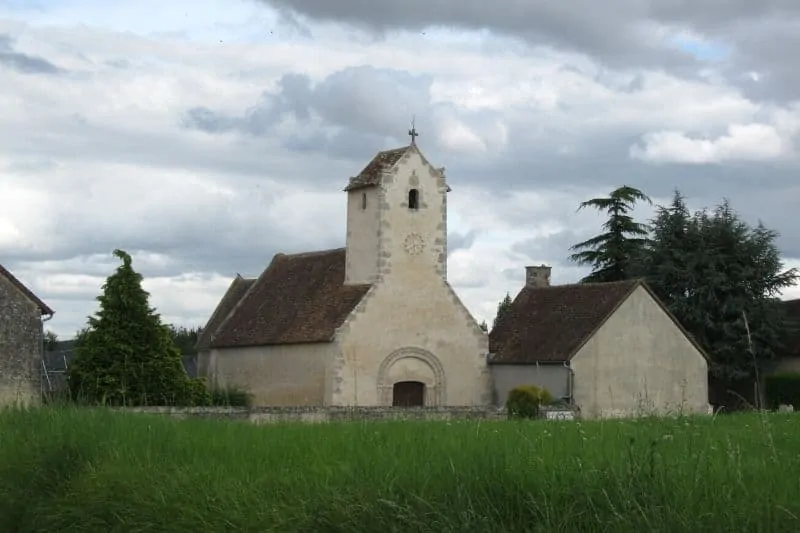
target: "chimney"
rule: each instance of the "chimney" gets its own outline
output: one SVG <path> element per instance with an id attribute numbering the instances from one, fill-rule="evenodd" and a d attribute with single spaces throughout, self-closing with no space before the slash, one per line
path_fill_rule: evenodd
<path id="1" fill-rule="evenodd" d="M 551 267 L 543 264 L 539 266 L 526 266 L 526 288 L 541 288 L 550 286 Z"/>

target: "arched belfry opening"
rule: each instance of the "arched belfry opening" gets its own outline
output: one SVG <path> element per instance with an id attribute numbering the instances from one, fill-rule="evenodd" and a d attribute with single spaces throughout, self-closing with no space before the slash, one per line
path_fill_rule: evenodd
<path id="1" fill-rule="evenodd" d="M 419 190 L 414 188 L 409 190 L 408 197 L 408 210 L 419 210 Z"/>

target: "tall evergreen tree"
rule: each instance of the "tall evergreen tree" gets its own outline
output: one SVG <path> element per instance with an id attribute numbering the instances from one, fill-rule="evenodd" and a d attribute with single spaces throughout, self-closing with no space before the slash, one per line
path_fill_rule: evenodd
<path id="1" fill-rule="evenodd" d="M 652 235 L 647 247 L 643 267 L 648 282 L 661 299 L 675 312 L 680 314 L 680 306 L 684 304 L 696 284 L 693 261 L 698 258 L 697 252 L 700 251 L 699 236 L 683 195 L 676 189 L 671 204 L 667 207 L 659 205 L 656 209 L 656 215 L 651 222 Z"/>
<path id="2" fill-rule="evenodd" d="M 99 309 L 95 316 L 88 319 L 88 326 L 79 334 L 74 357 L 68 369 L 70 389 L 75 397 L 85 401 L 115 405 L 168 405 L 192 402 L 198 388 L 190 381 L 183 368 L 180 351 L 173 343 L 169 328 L 161 323 L 160 316 L 149 305 L 149 295 L 141 286 L 142 276 L 133 269 L 131 257 L 123 250 L 115 250 L 113 254 L 123 262 L 103 285 L 101 295 L 97 297 Z"/>
<path id="3" fill-rule="evenodd" d="M 499 303 L 497 308 L 497 312 L 493 322 L 492 328 L 494 328 L 497 324 L 501 318 L 508 310 L 511 306 L 512 300 L 508 292 L 505 297 Z"/>
<path id="4" fill-rule="evenodd" d="M 653 238 L 648 250 L 647 279 L 668 307 L 708 352 L 712 360 L 711 373 L 721 381 L 731 382 L 754 377 L 758 361 L 768 360 L 776 355 L 786 331 L 786 325 L 778 299 L 781 289 L 794 285 L 799 277 L 795 269 L 784 270 L 777 248 L 774 243 L 777 233 L 766 228 L 760 222 L 754 229 L 742 221 L 726 200 L 712 212 L 702 211 L 689 216 L 682 196 L 677 192 L 670 207 L 659 209 L 653 223 Z"/>
<path id="5" fill-rule="evenodd" d="M 630 214 L 637 202 L 642 201 L 652 204 L 650 198 L 638 189 L 626 185 L 613 190 L 608 197 L 591 199 L 580 204 L 578 210 L 589 207 L 606 212 L 608 219 L 603 225 L 605 232 L 592 238 L 574 245 L 570 249 L 575 252 L 568 258 L 577 263 L 583 265 L 591 265 L 593 271 L 581 282 L 604 282 L 624 280 L 637 275 L 639 271 L 638 266 L 643 257 L 643 253 L 648 241 L 648 227 L 644 224 L 636 222 Z"/>

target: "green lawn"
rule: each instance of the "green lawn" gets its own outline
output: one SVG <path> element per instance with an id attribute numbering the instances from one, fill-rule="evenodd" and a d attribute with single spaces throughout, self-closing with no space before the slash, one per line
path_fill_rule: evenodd
<path id="1" fill-rule="evenodd" d="M 435 532 L 598 531 L 621 532 L 800 531 L 800 415 L 731 415 L 712 418 L 599 422 L 405 422 L 262 426 L 210 420 L 177 421 L 154 415 L 116 413 L 102 410 L 43 409 L 29 412 L 10 410 L 0 413 L 0 532 L 315 532 Z"/>

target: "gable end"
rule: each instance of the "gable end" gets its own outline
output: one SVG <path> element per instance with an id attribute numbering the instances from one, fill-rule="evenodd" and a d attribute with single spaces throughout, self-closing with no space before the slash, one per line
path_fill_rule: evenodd
<path id="1" fill-rule="evenodd" d="M 48 306 L 29 289 L 4 267 L 0 264 L 0 277 L 4 278 L 14 287 L 25 296 L 28 300 L 36 305 L 40 311 L 41 314 L 50 316 L 54 315 L 54 311 Z"/>

